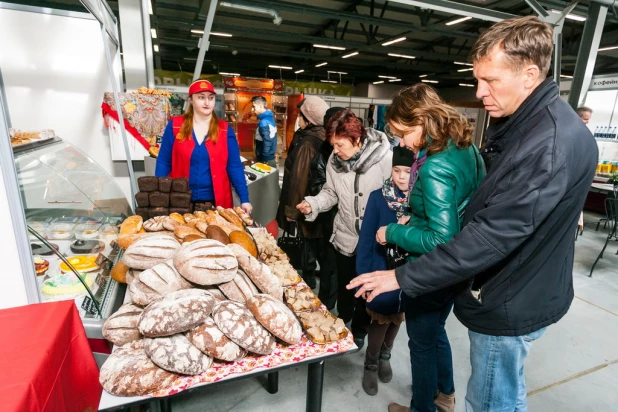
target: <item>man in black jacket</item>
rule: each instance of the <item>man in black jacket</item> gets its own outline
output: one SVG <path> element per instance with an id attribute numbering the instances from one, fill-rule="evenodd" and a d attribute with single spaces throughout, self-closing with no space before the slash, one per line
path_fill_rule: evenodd
<path id="1" fill-rule="evenodd" d="M 480 36 L 471 53 L 478 85 L 477 94 L 492 117 L 501 119 L 487 130 L 488 140 L 483 152 L 489 171 L 469 204 L 464 217 L 465 228 L 448 243 L 394 271 L 377 272 L 360 276 L 351 282 L 349 288 L 362 286 L 357 293 L 371 300 L 377 295 L 401 287 L 408 296 L 415 297 L 459 283 L 461 291 L 456 298 L 454 313 L 469 330 L 472 373 L 467 387 L 466 412 L 525 411 L 527 407 L 523 366 L 532 342 L 541 336 L 548 326 L 558 321 L 567 313 L 574 295 L 572 276 L 574 252 L 573 234 L 596 169 L 598 150 L 594 138 L 575 112 L 560 98 L 558 85 L 546 77 L 550 64 L 552 48 L 552 28 L 535 17 L 524 17 L 498 22 Z M 409 408 L 391 404 L 388 411 L 405 411 Z"/>

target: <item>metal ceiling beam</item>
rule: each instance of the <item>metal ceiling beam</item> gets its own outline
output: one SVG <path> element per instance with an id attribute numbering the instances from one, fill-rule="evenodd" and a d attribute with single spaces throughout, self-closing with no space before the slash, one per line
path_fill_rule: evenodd
<path id="1" fill-rule="evenodd" d="M 469 5 L 447 0 L 427 0 L 423 1 L 419 0 L 390 0 L 390 1 L 411 6 L 416 6 L 441 12 L 470 17 L 482 20 L 497 22 L 514 17 L 520 17 L 520 16 Z"/>
<path id="2" fill-rule="evenodd" d="M 535 0 L 525 0 L 528 5 L 532 8 L 535 13 L 543 19 L 549 16 L 549 14 L 541 4 Z"/>

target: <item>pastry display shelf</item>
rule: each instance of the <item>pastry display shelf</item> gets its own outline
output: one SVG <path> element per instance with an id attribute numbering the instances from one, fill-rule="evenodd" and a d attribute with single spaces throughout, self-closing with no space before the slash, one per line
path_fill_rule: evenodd
<path id="1" fill-rule="evenodd" d="M 17 154 L 28 150 L 32 150 L 44 146 L 57 142 L 61 142 L 63 140 L 58 137 L 52 137 L 50 138 L 34 139 L 29 143 L 27 143 L 16 146 L 13 147 L 13 152 Z"/>

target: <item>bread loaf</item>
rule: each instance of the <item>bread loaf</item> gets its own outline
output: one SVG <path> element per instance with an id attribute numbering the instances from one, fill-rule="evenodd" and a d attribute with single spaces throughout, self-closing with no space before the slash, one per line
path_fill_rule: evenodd
<path id="1" fill-rule="evenodd" d="M 192 214 L 194 214 L 194 216 L 200 220 L 205 221 L 207 216 L 206 212 L 202 211 L 196 211 Z"/>
<path id="2" fill-rule="evenodd" d="M 170 387 L 176 379 L 181 376 L 161 369 L 152 362 L 145 352 L 142 339 L 127 344 L 117 349 L 112 353 L 101 367 L 99 380 L 104 389 L 110 394 L 118 396 L 138 396 L 145 395 Z"/>
<path id="3" fill-rule="evenodd" d="M 262 292 L 270 295 L 279 300 L 283 300 L 283 291 L 276 276 L 273 275 L 268 266 L 260 262 L 252 256 L 244 249 L 239 245 L 231 244 L 227 247 L 231 249 L 237 258 L 239 265 L 257 287 Z"/>
<path id="4" fill-rule="evenodd" d="M 144 339 L 144 348 L 146 353 L 155 364 L 168 371 L 186 375 L 197 375 L 205 371 L 212 364 L 212 358 L 203 353 L 189 341 L 184 334 L 177 334 L 169 337 L 151 338 Z"/>
<path id="5" fill-rule="evenodd" d="M 191 282 L 201 285 L 214 285 L 231 281 L 236 275 L 238 263 L 231 250 L 221 243 L 213 240 L 205 239 L 194 241 L 183 245 L 174 258 L 174 265 L 181 275 Z"/>
<path id="6" fill-rule="evenodd" d="M 138 207 L 141 207 L 146 208 L 150 206 L 149 199 L 149 192 L 138 192 L 135 196 L 136 202 Z"/>
<path id="7" fill-rule="evenodd" d="M 179 192 L 183 193 L 188 191 L 189 189 L 189 183 L 188 179 L 184 178 L 174 178 L 172 184 L 172 191 L 175 192 Z"/>
<path id="8" fill-rule="evenodd" d="M 258 250 L 256 245 L 253 239 L 247 232 L 243 231 L 232 231 L 229 235 L 230 242 L 241 246 L 250 253 L 253 257 L 258 258 Z"/>
<path id="9" fill-rule="evenodd" d="M 127 283 L 127 272 L 128 272 L 130 268 L 123 263 L 121 260 L 115 264 L 110 273 L 110 276 L 116 281 L 120 283 Z"/>
<path id="10" fill-rule="evenodd" d="M 152 207 L 152 205 L 148 208 L 149 218 L 151 218 L 159 216 L 164 216 L 169 214 L 169 208 L 167 207 Z"/>
<path id="11" fill-rule="evenodd" d="M 142 271 L 134 269 L 129 269 L 126 274 L 126 282 L 129 286 L 137 277 L 138 279 L 139 275 Z"/>
<path id="12" fill-rule="evenodd" d="M 148 305 L 154 301 L 163 297 L 158 292 L 146 285 L 139 279 L 137 275 L 129 285 L 129 290 L 131 301 L 137 305 L 144 306 Z"/>
<path id="13" fill-rule="evenodd" d="M 137 325 L 143 309 L 133 304 L 129 303 L 120 307 L 117 312 L 110 316 L 103 325 L 102 330 L 102 334 L 105 339 L 113 343 L 114 345 L 121 346 L 127 343 L 137 340 L 141 338 Z"/>
<path id="14" fill-rule="evenodd" d="M 230 209 L 226 209 L 220 206 L 217 206 L 217 212 L 226 220 L 241 230 L 244 229 L 243 221 L 239 218 L 237 214 L 235 213 Z"/>
<path id="15" fill-rule="evenodd" d="M 136 210 L 136 215 L 140 216 L 143 220 L 147 220 L 150 218 L 149 213 L 148 207 L 137 207 Z"/>
<path id="16" fill-rule="evenodd" d="M 175 239 L 166 235 L 154 235 L 143 238 L 137 241 L 127 248 L 123 256 L 122 261 L 128 266 L 132 268 L 145 270 L 150 268 L 159 263 L 164 262 L 174 257 L 174 256 L 180 248 L 179 242 Z"/>
<path id="17" fill-rule="evenodd" d="M 139 191 L 144 192 L 153 192 L 158 190 L 159 186 L 159 180 L 160 179 L 155 176 L 145 176 L 138 178 L 138 185 Z"/>
<path id="18" fill-rule="evenodd" d="M 163 221 L 163 225 L 166 230 L 174 232 L 174 231 L 177 227 L 181 225 L 179 222 L 168 216 L 165 216 L 165 218 Z"/>
<path id="19" fill-rule="evenodd" d="M 118 244 L 121 248 L 126 249 L 134 243 L 144 238 L 158 235 L 159 236 L 166 236 L 174 238 L 174 233 L 167 231 L 162 231 L 160 232 L 156 232 L 138 233 L 130 235 L 119 235 L 118 240 Z"/>
<path id="20" fill-rule="evenodd" d="M 249 351 L 257 354 L 264 355 L 271 353 L 274 349 L 276 345 L 275 339 L 257 320 L 251 313 L 246 306 L 240 303 L 231 301 L 224 301 L 216 305 L 213 311 L 213 319 L 220 330 L 230 339 L 241 347 Z"/>
<path id="21" fill-rule="evenodd" d="M 213 225 L 211 226 L 207 226 L 205 233 L 207 238 L 218 241 L 226 245 L 230 243 L 230 239 L 223 229 L 217 226 Z M 207 224 L 199 221 L 197 225 L 203 227 Z"/>
<path id="22" fill-rule="evenodd" d="M 122 223 L 120 228 L 119 235 L 124 235 L 137 234 L 141 230 L 143 225 L 143 221 L 142 217 L 137 215 L 133 215 L 126 218 Z"/>
<path id="23" fill-rule="evenodd" d="M 187 208 L 190 206 L 192 199 L 192 193 L 188 192 L 183 193 L 177 192 L 171 192 L 170 195 L 170 203 L 172 207 L 179 208 Z"/>
<path id="24" fill-rule="evenodd" d="M 187 236 L 191 235 L 200 237 L 201 238 L 206 238 L 206 235 L 201 232 L 202 231 L 197 230 L 185 225 L 179 225 L 174 231 L 174 233 L 177 238 L 184 240 Z"/>
<path id="25" fill-rule="evenodd" d="M 189 289 L 193 287 L 190 283 L 183 278 L 176 270 L 173 265 L 173 260 L 168 261 L 156 265 L 150 269 L 143 271 L 139 276 L 139 280 L 145 285 L 162 296 L 169 294 L 178 290 Z"/>
<path id="26" fill-rule="evenodd" d="M 189 214 L 191 212 L 191 208 L 189 207 L 183 208 L 173 207 L 173 206 L 169 208 L 170 212 L 170 215 L 174 213 L 177 213 L 183 216 L 183 218 L 185 214 Z"/>
<path id="27" fill-rule="evenodd" d="M 179 223 L 184 225 L 186 222 L 183 216 L 177 213 L 170 213 L 169 217 Z"/>
<path id="28" fill-rule="evenodd" d="M 215 299 L 216 303 L 228 300 L 228 299 L 221 291 L 217 286 L 200 286 L 198 285 L 197 287 L 202 290 L 204 290 L 211 294 Z"/>
<path id="29" fill-rule="evenodd" d="M 227 221 L 214 211 L 208 211 L 205 218 L 206 222 L 209 226 L 214 225 L 219 227 L 225 231 L 228 236 L 233 231 L 237 230 L 238 228 Z"/>
<path id="30" fill-rule="evenodd" d="M 141 334 L 149 338 L 157 338 L 163 336 L 169 336 L 188 331 L 200 324 L 209 316 L 215 303 L 215 298 L 209 293 L 204 290 L 194 289 L 186 289 L 173 292 L 153 302 L 147 306 L 139 320 L 138 327 Z"/>
<path id="31" fill-rule="evenodd" d="M 227 337 L 216 325 L 213 319 L 209 317 L 200 325 L 192 329 L 186 333 L 188 340 L 201 351 L 207 355 L 220 360 L 231 362 L 241 359 L 246 356 L 247 352 Z"/>
<path id="32" fill-rule="evenodd" d="M 301 338 L 302 332 L 301 326 L 294 314 L 283 302 L 265 294 L 257 294 L 248 299 L 246 303 L 247 307 L 260 323 L 272 334 L 284 342 L 291 345 L 298 343 Z"/>
<path id="33" fill-rule="evenodd" d="M 244 210 L 239 207 L 234 207 L 233 209 L 234 211 L 242 220 L 247 226 L 252 226 L 254 223 L 253 219 L 248 214 L 244 212 Z"/>
<path id="34" fill-rule="evenodd" d="M 163 223 L 166 218 L 165 216 L 156 216 L 158 217 L 151 218 L 144 222 L 143 226 L 147 232 L 157 232 L 165 230 Z"/>
<path id="35" fill-rule="evenodd" d="M 185 222 L 190 223 L 188 222 L 194 221 L 198 219 L 196 216 L 191 213 L 186 213 L 182 215 L 185 220 Z"/>
<path id="36" fill-rule="evenodd" d="M 183 243 L 188 243 L 197 240 L 204 239 L 204 235 L 200 233 L 200 235 L 190 235 L 186 236 L 183 240 Z"/>
<path id="37" fill-rule="evenodd" d="M 231 281 L 218 285 L 219 288 L 228 299 L 243 303 L 253 296 L 259 293 L 259 292 L 253 283 L 242 270 L 239 269 L 235 278 Z"/>
<path id="38" fill-rule="evenodd" d="M 163 193 L 168 193 L 171 191 L 173 179 L 168 177 L 160 177 L 159 179 L 158 186 L 158 190 Z"/>

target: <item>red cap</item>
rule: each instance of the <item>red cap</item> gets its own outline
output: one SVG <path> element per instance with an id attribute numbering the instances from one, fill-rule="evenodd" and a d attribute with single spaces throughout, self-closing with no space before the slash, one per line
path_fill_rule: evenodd
<path id="1" fill-rule="evenodd" d="M 197 80 L 190 85 L 189 90 L 189 96 L 190 96 L 196 93 L 203 92 L 210 92 L 214 94 L 216 94 L 214 87 L 210 81 L 206 80 Z"/>

